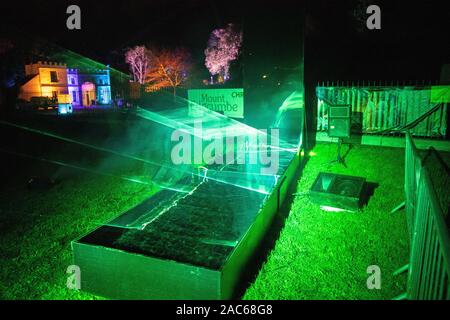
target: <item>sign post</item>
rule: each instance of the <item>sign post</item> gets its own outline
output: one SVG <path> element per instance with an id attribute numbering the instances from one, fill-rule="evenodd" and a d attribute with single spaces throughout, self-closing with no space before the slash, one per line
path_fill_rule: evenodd
<path id="1" fill-rule="evenodd" d="M 198 106 L 204 107 L 212 111 L 222 113 L 226 116 L 233 118 L 244 118 L 244 93 L 243 88 L 236 88 L 234 89 L 194 89 L 188 90 L 188 106 L 190 115 L 201 115 L 201 111 L 199 110 Z"/>

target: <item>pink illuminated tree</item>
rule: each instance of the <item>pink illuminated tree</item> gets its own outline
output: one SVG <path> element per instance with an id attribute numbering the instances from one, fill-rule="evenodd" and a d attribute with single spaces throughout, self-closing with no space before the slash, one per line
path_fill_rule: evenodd
<path id="1" fill-rule="evenodd" d="M 223 79 L 225 83 L 230 77 L 229 71 L 231 62 L 237 59 L 238 55 L 239 55 L 242 42 L 242 32 L 238 30 L 233 24 L 229 24 L 226 28 L 217 29 L 213 30 L 208 41 L 208 45 L 204 52 L 205 54 L 205 65 L 208 69 L 211 75 L 213 76 L 217 75 L 219 79 Z"/>
<path id="2" fill-rule="evenodd" d="M 135 46 L 134 48 L 130 48 L 126 51 L 125 55 L 125 59 L 126 63 L 130 65 L 130 68 L 133 75 L 134 80 L 140 83 L 140 84 L 144 84 L 148 67 L 149 61 L 146 46 Z"/>

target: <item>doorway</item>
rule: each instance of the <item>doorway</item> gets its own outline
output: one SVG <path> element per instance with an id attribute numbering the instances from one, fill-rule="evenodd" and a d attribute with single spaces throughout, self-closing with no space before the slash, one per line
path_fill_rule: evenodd
<path id="1" fill-rule="evenodd" d="M 82 84 L 82 94 L 83 100 L 82 102 L 83 106 L 91 106 L 96 104 L 96 99 L 95 86 L 93 83 L 89 82 L 86 82 Z"/>

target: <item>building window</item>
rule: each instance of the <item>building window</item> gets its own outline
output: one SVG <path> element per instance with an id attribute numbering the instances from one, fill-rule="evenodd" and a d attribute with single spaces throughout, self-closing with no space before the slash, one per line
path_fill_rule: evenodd
<path id="1" fill-rule="evenodd" d="M 73 102 L 77 102 L 77 92 L 76 91 L 72 91 L 72 98 Z"/>
<path id="2" fill-rule="evenodd" d="M 56 71 L 50 71 L 50 74 L 51 82 L 58 82 L 58 76 Z"/>
<path id="3" fill-rule="evenodd" d="M 71 84 L 74 85 L 75 85 L 75 78 L 73 77 L 71 77 Z"/>

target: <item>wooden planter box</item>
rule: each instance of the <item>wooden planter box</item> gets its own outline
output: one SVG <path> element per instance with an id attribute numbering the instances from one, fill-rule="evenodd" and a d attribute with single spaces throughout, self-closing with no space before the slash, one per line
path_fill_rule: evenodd
<path id="1" fill-rule="evenodd" d="M 235 187 L 229 190 L 225 186 L 222 194 L 208 196 L 209 202 L 201 202 L 208 190 L 199 190 L 202 194 L 193 194 L 179 201 L 177 206 L 171 208 L 156 219 L 155 230 L 142 232 L 137 229 L 129 229 L 126 221 L 133 221 L 145 213 L 149 219 L 161 213 L 155 210 L 163 198 L 175 195 L 169 191 L 158 194 L 120 216 L 109 223 L 72 242 L 74 264 L 79 266 L 81 271 L 81 290 L 105 297 L 117 299 L 226 299 L 235 298 L 239 282 L 251 258 L 271 224 L 274 216 L 283 200 L 299 166 L 299 154 L 290 154 L 289 159 L 284 159 L 284 172 L 273 186 L 272 191 L 267 195 Z M 237 235 L 236 241 L 223 241 L 211 242 L 204 236 L 218 233 L 233 239 L 233 235 Z M 207 182 L 216 188 L 221 182 Z M 178 227 L 184 225 L 189 227 L 178 232 Z M 185 208 L 201 203 L 190 211 Z M 229 214 L 227 210 L 232 205 L 233 213 Z M 208 211 L 208 206 L 221 209 L 212 209 Z"/>

